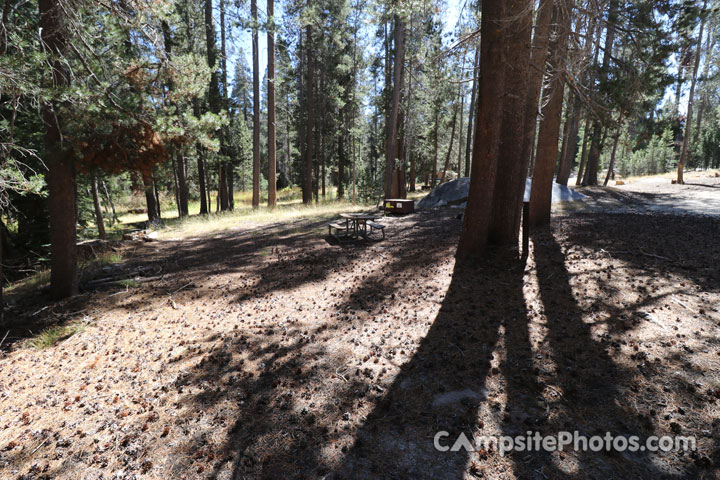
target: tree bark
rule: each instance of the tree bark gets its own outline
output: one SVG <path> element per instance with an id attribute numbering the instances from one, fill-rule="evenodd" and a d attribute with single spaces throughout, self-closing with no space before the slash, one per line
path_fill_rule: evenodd
<path id="1" fill-rule="evenodd" d="M 234 210 L 234 168 L 232 164 L 226 164 L 226 180 L 228 192 L 228 201 L 230 210 Z"/>
<path id="2" fill-rule="evenodd" d="M 257 0 L 251 0 L 252 32 L 252 50 L 253 72 L 253 177 L 252 208 L 258 208 L 260 200 L 259 186 L 260 168 L 260 98 L 259 75 L 259 68 L 258 21 Z"/>
<path id="3" fill-rule="evenodd" d="M 118 221 L 118 219 L 115 208 L 114 203 L 111 196 L 106 184 L 104 180 L 101 179 L 101 181 L 103 188 L 105 196 L 111 208 L 112 214 L 111 223 L 110 221 L 111 226 Z"/>
<path id="4" fill-rule="evenodd" d="M 583 186 L 598 184 L 598 174 L 600 155 L 602 148 L 602 142 L 601 137 L 603 130 L 603 126 L 600 119 L 594 119 L 589 154 L 587 160 L 585 173 L 582 182 Z M 610 0 L 609 5 L 607 28 L 604 47 L 603 62 L 600 71 L 600 82 L 604 83 L 607 79 L 611 55 L 613 49 L 616 31 L 615 30 L 615 25 L 617 21 L 619 0 Z"/>
<path id="5" fill-rule="evenodd" d="M 489 231 L 489 240 L 493 243 L 517 248 L 525 180 L 527 173 L 527 159 L 524 155 L 525 141 L 528 132 L 527 125 L 530 115 L 527 108 L 529 102 L 537 103 L 536 93 L 540 88 L 540 81 L 536 79 L 537 70 L 531 67 L 532 60 L 545 62 L 541 51 L 547 50 L 547 43 L 540 37 L 545 35 L 543 24 L 538 24 L 538 32 L 536 36 L 538 51 L 531 50 L 532 17 L 533 9 L 527 0 L 512 0 L 506 2 L 506 15 L 509 19 L 505 34 L 505 96 L 500 143 L 502 155 L 499 159 Z M 540 58 L 531 59 L 531 52 L 536 53 Z M 531 106 L 533 111 L 537 111 L 537 106 Z M 544 16 L 539 19 L 544 22 Z"/>
<path id="6" fill-rule="evenodd" d="M 158 207 L 154 189 L 153 185 L 153 181 L 151 175 L 145 173 L 141 173 L 143 183 L 146 202 L 148 221 L 152 223 L 159 219 L 158 211 Z"/>
<path id="7" fill-rule="evenodd" d="M 216 35 L 213 18 L 213 4 L 212 0 L 205 0 L 205 20 L 207 63 L 211 71 L 211 76 L 208 96 L 210 111 L 215 114 L 220 114 L 222 107 L 222 102 L 220 89 L 219 74 L 216 66 L 217 58 L 217 54 Z M 224 162 L 220 161 L 218 167 L 218 198 L 220 209 L 224 211 L 228 210 L 229 206 L 227 192 L 227 186 L 224 174 Z M 226 140 L 222 131 L 220 134 L 220 150 L 222 154 L 226 154 Z"/>
<path id="8" fill-rule="evenodd" d="M 51 242 L 51 293 L 54 298 L 63 298 L 77 293 L 76 241 L 76 180 L 74 162 L 70 149 L 66 147 L 61 129 L 62 120 L 61 111 L 62 105 L 54 100 L 43 104 L 42 115 L 44 126 L 45 163 L 49 167 L 46 179 L 49 191 L 50 234 Z M 52 0 L 39 0 L 39 15 L 42 40 L 51 58 L 52 90 L 62 88 L 70 83 L 70 78 L 65 65 L 61 58 L 67 51 L 67 41 L 62 7 L 59 2 Z"/>
<path id="9" fill-rule="evenodd" d="M 451 135 L 441 177 L 440 183 L 444 183 L 450 160 L 455 136 L 457 116 L 458 116 L 458 107 L 459 105 L 456 101 L 453 110 L 453 115 L 451 123 Z"/>
<path id="10" fill-rule="evenodd" d="M 104 224 L 102 209 L 99 197 L 97 177 L 94 171 L 91 175 L 91 191 L 92 195 L 97 226 L 98 230 L 98 234 L 99 238 L 103 240 L 106 238 L 106 234 Z"/>
<path id="11" fill-rule="evenodd" d="M 314 108 L 313 103 L 314 67 L 312 33 L 312 27 L 309 22 L 306 28 L 306 42 L 307 62 L 306 73 L 307 77 L 306 82 L 306 134 L 305 157 L 303 173 L 303 180 L 302 195 L 304 204 L 309 205 L 312 201 L 312 178 L 314 158 L 313 159 L 314 135 Z M 310 0 L 307 0 L 307 9 L 311 8 Z"/>
<path id="12" fill-rule="evenodd" d="M 588 151 L 587 146 L 590 135 L 589 131 L 590 125 L 590 112 L 587 112 L 585 121 L 583 137 L 583 142 L 581 152 L 580 164 L 578 170 L 576 181 L 576 186 L 581 186 L 584 174 L 584 170 L 587 163 L 587 159 Z"/>
<path id="13" fill-rule="evenodd" d="M 439 106 L 436 105 L 434 113 L 434 125 L 433 146 L 434 150 L 433 163 L 433 167 L 431 175 L 431 179 L 430 188 L 434 188 L 436 183 L 437 176 L 438 160 L 438 153 L 439 131 Z"/>
<path id="14" fill-rule="evenodd" d="M 551 46 L 551 69 L 549 73 L 550 81 L 547 95 L 548 99 L 543 112 L 543 119 L 540 124 L 535 165 L 532 178 L 529 218 L 529 226 L 534 227 L 548 224 L 550 220 L 552 187 L 558 151 L 558 137 L 560 132 L 564 91 L 565 69 L 567 49 L 567 40 L 570 29 L 571 18 L 570 13 L 573 8 L 573 0 L 559 0 L 557 11 L 557 31 Z"/>
<path id="15" fill-rule="evenodd" d="M 464 130 L 464 121 L 465 99 L 464 91 L 460 98 L 460 102 L 459 119 L 460 122 L 458 132 L 458 147 L 457 166 L 456 170 L 458 179 L 462 174 L 462 158 L 463 150 L 462 133 Z M 463 63 L 463 71 L 464 69 L 464 61 Z"/>
<path id="16" fill-rule="evenodd" d="M 180 212 L 180 216 L 183 217 L 188 216 L 189 212 L 189 208 L 188 206 L 189 200 L 185 159 L 183 155 L 177 155 L 177 167 L 178 189 Z"/>
<path id="17" fill-rule="evenodd" d="M 198 175 L 198 182 L 200 194 L 200 215 L 206 215 L 209 213 L 209 205 L 208 194 L 206 186 L 207 182 L 205 172 L 202 146 L 198 143 L 196 146 L 197 163 Z"/>
<path id="18" fill-rule="evenodd" d="M 409 191 L 414 192 L 416 189 L 416 165 L 415 156 L 413 152 L 414 142 L 411 147 L 407 147 L 404 151 L 406 155 L 409 155 L 410 160 L 410 168 Z M 413 100 L 413 78 L 412 74 L 414 66 L 411 61 L 410 68 L 411 75 L 410 73 L 408 80 L 408 91 L 406 103 L 406 109 L 408 112 L 412 108 Z M 410 119 L 408 119 L 408 124 L 410 124 Z M 412 28 L 412 22 L 411 24 L 411 30 Z M 409 150 L 409 154 L 408 154 L 407 150 Z"/>
<path id="19" fill-rule="evenodd" d="M 171 154 L 171 163 L 173 174 L 173 178 L 174 194 L 176 202 L 176 206 L 178 214 L 178 218 L 182 218 L 182 214 L 180 206 L 179 187 L 177 171 L 177 163 L 175 157 L 175 155 Z"/>
<path id="20" fill-rule="evenodd" d="M 568 181 L 574 162 L 577 151 L 578 141 L 578 135 L 580 120 L 581 100 L 575 96 L 573 103 L 572 110 L 568 121 L 570 125 L 564 143 L 565 147 L 562 153 L 556 183 L 563 185 L 567 185 Z M 571 97 L 574 94 L 570 93 Z"/>
<path id="21" fill-rule="evenodd" d="M 385 198 L 392 198 L 392 193 L 393 175 L 395 168 L 395 157 L 397 149 L 398 117 L 400 98 L 402 86 L 402 72 L 404 61 L 404 50 L 405 28 L 404 22 L 399 15 L 395 15 L 394 48 L 393 73 L 393 89 L 390 114 L 386 121 L 386 162 L 384 187 L 385 193 Z"/>
<path id="22" fill-rule="evenodd" d="M 174 168 L 174 175 L 177 183 L 176 188 L 176 192 L 179 216 L 183 217 L 188 215 L 188 191 L 185 168 L 185 161 L 183 156 L 177 156 L 177 166 L 173 160 Z M 169 61 L 172 54 L 172 43 L 171 30 L 168 22 L 164 19 L 161 23 L 161 27 L 163 34 L 165 51 Z M 173 82 L 168 82 L 168 88 L 171 92 L 174 88 Z"/>
<path id="23" fill-rule="evenodd" d="M 207 184 L 203 154 L 203 148 L 199 142 L 195 146 L 197 158 L 198 181 L 200 196 L 200 214 L 205 215 L 209 214 L 210 203 L 208 189 L 206 188 Z M 183 16 L 186 28 L 186 35 L 189 51 L 194 51 L 194 32 L 190 18 L 189 9 L 186 9 Z M 193 98 L 192 102 L 193 110 L 193 116 L 199 119 L 201 115 L 200 112 L 200 104 L 198 98 Z"/>
<path id="24" fill-rule="evenodd" d="M 222 104 L 222 108 L 227 114 L 229 120 L 232 115 L 232 111 L 229 106 L 227 63 L 226 38 L 225 5 L 225 0 L 219 0 L 220 12 L 221 52 L 221 79 L 222 89 L 221 94 Z M 233 210 L 232 189 L 232 175 L 229 175 L 232 167 L 225 160 L 220 164 L 223 171 L 221 186 L 221 201 L 224 210 Z M 221 151 L 233 164 L 234 158 L 234 149 L 231 144 L 230 140 L 231 136 L 229 122 L 221 129 Z"/>
<path id="25" fill-rule="evenodd" d="M 613 174 L 616 157 L 617 146 L 618 146 L 620 135 L 619 129 L 614 138 L 614 142 L 610 161 L 607 174 L 603 184 L 603 186 L 607 186 L 609 180 Z"/>
<path id="26" fill-rule="evenodd" d="M 268 79 L 267 92 L 268 114 L 268 206 L 275 209 L 276 203 L 276 136 L 275 113 L 275 76 L 274 13 L 274 0 L 267 0 L 267 13 L 269 25 L 267 34 L 268 56 Z"/>
<path id="27" fill-rule="evenodd" d="M 474 115 L 476 108 L 476 97 L 478 78 L 478 72 L 480 57 L 480 50 L 478 47 L 475 53 L 472 88 L 470 105 L 469 108 L 467 136 L 466 144 L 464 176 L 469 178 L 471 165 L 470 164 L 471 156 L 473 131 L 474 123 Z"/>
<path id="28" fill-rule="evenodd" d="M 693 144 L 697 146 L 702 125 L 703 115 L 708 99 L 707 85 L 709 78 L 709 69 L 712 62 L 711 60 L 713 51 L 717 40 L 715 35 L 713 35 L 713 29 L 709 27 L 706 37 L 705 56 L 706 60 L 704 65 L 702 77 L 704 86 L 699 105 L 695 130 L 693 134 Z"/>
<path id="29" fill-rule="evenodd" d="M 481 23 L 482 32 L 481 45 L 480 76 L 478 86 L 477 118 L 473 146 L 471 180 L 467 206 L 457 252 L 458 259 L 463 260 L 481 255 L 485 250 L 487 242 L 497 170 L 503 106 L 505 73 L 504 42 L 505 27 L 504 2 L 484 0 L 482 8 L 483 13 Z"/>
<path id="30" fill-rule="evenodd" d="M 687 161 L 689 153 L 689 145 L 692 129 L 692 125 L 694 101 L 694 97 L 697 78 L 702 50 L 702 40 L 704 31 L 706 15 L 703 15 L 701 21 L 695 56 L 690 89 L 688 96 L 687 115 L 681 152 L 678 164 L 677 177 L 677 184 L 684 184 L 683 172 L 684 174 L 684 167 Z M 708 0 L 703 1 L 703 14 L 707 8 Z"/>
<path id="31" fill-rule="evenodd" d="M 341 130 L 340 134 L 338 137 L 338 171 L 337 194 L 337 198 L 340 199 L 344 198 L 345 192 L 345 188 L 344 184 L 345 180 L 345 164 L 347 164 L 345 147 L 346 127 L 344 109 L 341 109 L 339 122 Z"/>

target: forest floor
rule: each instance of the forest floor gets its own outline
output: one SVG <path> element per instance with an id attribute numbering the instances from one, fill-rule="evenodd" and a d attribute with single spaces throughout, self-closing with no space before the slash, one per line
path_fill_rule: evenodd
<path id="1" fill-rule="evenodd" d="M 37 294 L 18 300 L 6 318 L 8 334 L 0 349 L 0 478 L 136 479 L 279 479 L 410 479 L 717 478 L 720 472 L 720 217 L 711 215 L 675 214 L 646 208 L 655 192 L 634 192 L 629 189 L 592 189 L 585 207 L 556 212 L 551 228 L 534 232 L 529 259 L 523 262 L 495 249 L 481 265 L 455 266 L 454 255 L 461 223 L 452 209 L 385 218 L 387 238 L 384 242 L 338 245 L 327 240 L 327 218 L 295 218 L 279 223 L 239 225 L 239 229 L 146 242 L 124 242 L 116 248 L 123 261 L 97 271 L 96 279 L 133 272 L 139 279 L 101 283 L 62 303 Z M 531 430 L 547 435 L 576 430 L 585 435 L 684 435 L 697 437 L 697 452 L 515 452 L 502 455 L 495 449 L 441 453 L 432 446 L 435 433 L 447 430 L 449 445 L 457 435 L 522 435 Z M 41 349 L 36 332 L 57 326 L 73 327 L 57 342 Z M 599 209 L 603 202 L 614 202 L 613 214 Z M 668 201 L 687 187 L 674 185 Z"/>
<path id="2" fill-rule="evenodd" d="M 684 177 L 685 181 L 683 185 L 672 184 L 671 179 L 666 176 L 637 177 L 624 184 L 608 188 L 599 187 L 579 189 L 582 193 L 592 198 L 588 201 L 577 204 L 564 204 L 567 210 L 576 210 L 606 212 L 624 212 L 647 213 L 654 212 L 666 214 L 720 215 L 720 177 L 717 171 L 687 172 Z"/>

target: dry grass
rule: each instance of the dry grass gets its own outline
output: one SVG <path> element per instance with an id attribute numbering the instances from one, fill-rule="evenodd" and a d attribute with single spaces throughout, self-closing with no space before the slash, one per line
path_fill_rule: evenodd
<path id="1" fill-rule="evenodd" d="M 281 204 L 275 210 L 264 206 L 254 210 L 244 206 L 232 212 L 213 214 L 206 216 L 191 216 L 180 221 L 169 222 L 157 232 L 160 239 L 177 239 L 217 234 L 223 232 L 250 229 L 263 225 L 288 223 L 299 219 L 314 220 L 336 216 L 344 212 L 353 212 L 367 209 L 368 205 L 352 204 L 346 201 L 329 201 L 317 205 L 305 206 L 298 202 Z"/>
<path id="2" fill-rule="evenodd" d="M 671 180 L 677 178 L 677 170 L 673 170 L 673 171 L 660 174 L 652 175 L 629 176 L 625 177 L 618 177 L 626 183 L 632 183 L 640 181 L 647 181 L 651 179 L 666 179 Z M 711 169 L 706 171 L 685 170 L 684 175 L 685 178 L 701 177 L 714 176 L 719 170 L 715 169 Z M 614 185 L 614 182 L 610 183 Z"/>
<path id="3" fill-rule="evenodd" d="M 75 322 L 70 324 L 61 326 L 57 326 L 46 329 L 36 336 L 28 340 L 28 345 L 34 349 L 39 350 L 54 346 L 59 342 L 67 339 L 76 334 L 80 333 L 85 330 L 85 325 L 80 322 Z"/>

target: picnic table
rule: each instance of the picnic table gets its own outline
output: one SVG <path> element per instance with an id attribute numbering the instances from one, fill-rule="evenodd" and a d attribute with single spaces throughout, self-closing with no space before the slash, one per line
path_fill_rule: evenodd
<path id="1" fill-rule="evenodd" d="M 384 230 L 385 226 L 374 222 L 380 215 L 373 213 L 342 213 L 340 216 L 344 223 L 333 223 L 329 224 L 329 230 L 334 228 L 339 232 L 344 231 L 346 237 L 353 238 L 363 237 L 364 238 L 369 238 L 368 231 L 369 226 L 371 234 L 373 230 L 380 230 L 384 236 Z"/>

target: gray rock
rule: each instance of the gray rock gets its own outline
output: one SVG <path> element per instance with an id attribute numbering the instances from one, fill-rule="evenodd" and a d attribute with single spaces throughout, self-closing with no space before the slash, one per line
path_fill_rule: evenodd
<path id="1" fill-rule="evenodd" d="M 466 208 L 470 184 L 470 177 L 463 177 L 442 184 L 433 189 L 429 194 L 420 200 L 417 204 L 418 209 L 440 208 L 448 205 L 462 208 Z M 553 183 L 552 190 L 552 203 L 584 200 L 586 196 L 569 187 L 555 183 Z M 525 187 L 524 200 L 529 202 L 532 178 L 527 178 Z"/>

